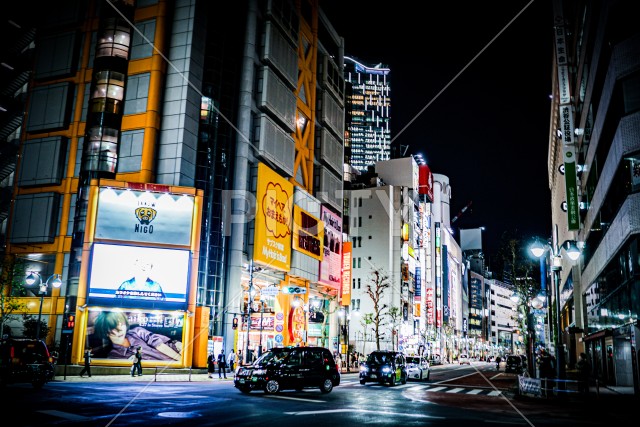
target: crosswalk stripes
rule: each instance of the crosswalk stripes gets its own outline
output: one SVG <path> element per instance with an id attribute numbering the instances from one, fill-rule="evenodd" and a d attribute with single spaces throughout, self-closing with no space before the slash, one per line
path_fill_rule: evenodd
<path id="1" fill-rule="evenodd" d="M 485 396 L 498 397 L 502 395 L 502 391 L 490 389 L 468 388 L 442 385 L 418 384 L 414 384 L 408 383 L 404 385 L 398 385 L 388 389 L 393 390 L 405 390 L 416 391 L 439 392 L 455 394 L 461 394 Z M 343 386 L 359 385 L 359 381 L 344 381 L 340 383 Z"/>

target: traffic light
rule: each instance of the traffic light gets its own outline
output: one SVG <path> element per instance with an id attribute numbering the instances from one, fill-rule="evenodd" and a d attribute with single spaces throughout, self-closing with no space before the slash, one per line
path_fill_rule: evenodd
<path id="1" fill-rule="evenodd" d="M 75 315 L 72 314 L 68 314 L 66 318 L 65 327 L 67 329 L 73 329 L 75 325 Z"/>
<path id="2" fill-rule="evenodd" d="M 285 294 L 291 294 L 295 295 L 306 294 L 306 288 L 304 288 L 296 286 L 286 286 L 282 288 L 282 292 Z"/>
<path id="3" fill-rule="evenodd" d="M 234 330 L 237 329 L 238 325 L 238 319 L 237 317 L 233 317 L 232 322 L 232 327 Z"/>

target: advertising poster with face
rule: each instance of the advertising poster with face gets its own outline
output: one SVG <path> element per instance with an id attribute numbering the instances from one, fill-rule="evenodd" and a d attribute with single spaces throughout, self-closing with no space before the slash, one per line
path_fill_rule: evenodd
<path id="1" fill-rule="evenodd" d="M 182 361 L 182 349 L 184 314 L 136 311 L 110 310 L 98 310 L 90 309 L 87 324 L 86 336 L 93 355 L 93 359 L 97 361 L 101 359 L 115 359 L 132 361 L 137 350 L 141 351 L 143 361 L 154 360 L 152 361 L 178 362 Z"/>
<path id="2" fill-rule="evenodd" d="M 341 250 L 342 248 L 342 218 L 330 210 L 323 206 L 321 209 L 321 219 L 324 224 L 323 248 L 323 258 L 320 264 L 320 274 L 319 283 L 330 286 L 335 289 L 339 289 L 341 280 L 342 258 Z"/>
<path id="3" fill-rule="evenodd" d="M 185 250 L 102 244 L 97 243 L 93 246 L 89 279 L 88 304 L 95 305 L 137 308 L 186 309 L 190 256 L 190 252 Z"/>

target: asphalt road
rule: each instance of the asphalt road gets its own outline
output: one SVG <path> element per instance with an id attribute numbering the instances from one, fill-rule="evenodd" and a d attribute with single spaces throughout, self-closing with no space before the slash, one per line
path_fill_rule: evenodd
<path id="1" fill-rule="evenodd" d="M 589 411 L 606 402 L 587 399 L 584 403 L 517 399 L 515 393 L 516 375 L 497 373 L 493 364 L 475 363 L 470 366 L 447 365 L 434 367 L 429 382 L 411 382 L 393 387 L 372 384 L 360 385 L 356 373 L 343 374 L 341 384 L 327 395 L 316 389 L 306 389 L 302 392 L 286 391 L 272 397 L 260 392 L 244 394 L 234 388 L 231 380 L 208 379 L 204 376 L 187 381 L 153 381 L 153 377 L 129 378 L 101 378 L 95 375 L 89 379 L 69 378 L 65 381 L 55 380 L 38 391 L 28 384 L 12 384 L 2 390 L 3 419 L 12 419 L 11 426 L 197 426 L 293 426 L 300 427 L 349 425 L 404 426 L 447 426 L 474 425 L 553 426 L 557 425 L 592 426 L 623 421 L 622 412 L 603 408 L 595 415 Z"/>

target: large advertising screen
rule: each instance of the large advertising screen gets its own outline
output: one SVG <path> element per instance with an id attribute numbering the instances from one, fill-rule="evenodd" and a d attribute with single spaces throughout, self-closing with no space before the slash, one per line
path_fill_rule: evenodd
<path id="1" fill-rule="evenodd" d="M 91 257 L 88 292 L 88 305 L 95 305 L 137 308 L 174 309 L 186 309 L 188 290 L 190 251 L 184 250 L 94 243 Z"/>
<path id="2" fill-rule="evenodd" d="M 182 349 L 184 318 L 184 313 L 174 312 L 163 312 L 127 311 L 118 309 L 108 310 L 101 310 L 90 308 L 88 317 L 86 334 L 88 344 L 93 354 L 93 360 L 107 359 L 112 360 L 132 360 L 137 348 L 141 347 L 142 361 L 175 362 L 180 362 L 182 358 Z"/>

